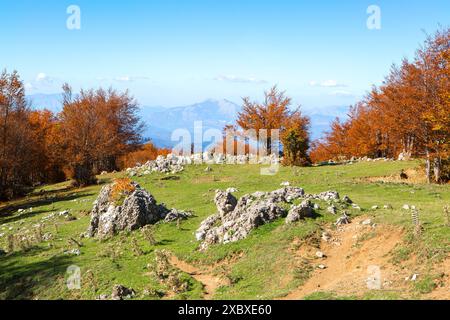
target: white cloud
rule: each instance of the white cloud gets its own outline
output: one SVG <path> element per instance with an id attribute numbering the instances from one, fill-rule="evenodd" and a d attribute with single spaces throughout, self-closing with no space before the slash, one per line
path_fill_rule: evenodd
<path id="1" fill-rule="evenodd" d="M 53 83 L 55 79 L 47 75 L 46 73 L 42 72 L 40 74 L 39 72 L 37 76 L 36 77 L 35 82 L 43 84 L 51 84 Z"/>
<path id="2" fill-rule="evenodd" d="M 213 79 L 216 81 L 223 81 L 237 83 L 253 83 L 260 84 L 267 83 L 267 81 L 265 80 L 258 79 L 251 77 L 242 77 L 231 75 L 220 75 Z"/>
<path id="3" fill-rule="evenodd" d="M 113 79 L 116 81 L 121 82 L 132 82 L 140 80 L 148 80 L 151 78 L 144 76 L 131 76 L 125 75 L 127 76 L 119 76 Z"/>
<path id="4" fill-rule="evenodd" d="M 31 92 L 48 93 L 53 93 L 59 91 L 62 84 L 62 81 L 57 78 L 52 77 L 48 75 L 44 72 L 40 72 L 31 80 L 26 82 L 24 86 L 27 94 Z"/>
<path id="5" fill-rule="evenodd" d="M 339 83 L 338 81 L 334 80 L 327 80 L 319 83 L 320 82 L 314 81 L 310 81 L 309 85 L 314 87 L 318 86 L 319 87 L 332 87 L 336 88 L 341 87 L 347 87 L 347 85 L 345 84 Z"/>

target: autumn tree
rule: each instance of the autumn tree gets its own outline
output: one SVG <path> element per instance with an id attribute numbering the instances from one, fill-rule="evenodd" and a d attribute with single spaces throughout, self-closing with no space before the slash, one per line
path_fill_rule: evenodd
<path id="1" fill-rule="evenodd" d="M 141 146 L 136 150 L 133 151 L 126 154 L 120 158 L 120 169 L 124 169 L 126 168 L 133 167 L 139 164 L 143 164 L 150 160 L 155 160 L 158 156 L 163 155 L 161 156 L 166 156 L 171 153 L 170 149 L 156 147 L 152 142 L 147 142 Z"/>
<path id="2" fill-rule="evenodd" d="M 283 147 L 284 155 L 283 162 L 285 165 L 298 166 L 302 166 L 309 165 L 311 161 L 309 157 L 308 152 L 310 145 L 309 133 L 310 119 L 302 115 L 300 110 L 298 109 L 289 116 L 286 120 L 285 128 L 281 135 L 281 140 Z"/>
<path id="3" fill-rule="evenodd" d="M 61 145 L 60 128 L 58 119 L 50 110 L 35 110 L 30 112 L 29 117 L 31 138 L 35 143 L 30 147 L 32 148 L 31 153 L 35 155 L 33 162 L 35 169 L 34 176 L 34 180 L 47 183 L 53 183 L 65 180 L 64 167 L 64 160 L 62 151 L 60 147 Z"/>
<path id="4" fill-rule="evenodd" d="M 33 160 L 33 154 L 29 152 L 33 145 L 33 141 L 30 136 L 30 124 L 28 120 L 29 111 L 25 97 L 25 92 L 23 83 L 16 71 L 9 73 L 5 69 L 0 76 L 0 198 L 10 198 L 23 192 L 25 187 L 32 184 Z"/>
<path id="5" fill-rule="evenodd" d="M 320 141 L 315 143 L 311 155 L 316 160 L 333 159 L 339 157 L 348 158 L 352 156 L 391 157 L 397 157 L 401 153 L 403 158 L 418 157 L 425 158 L 428 181 L 441 182 L 450 179 L 450 37 L 450 28 L 438 30 L 433 36 L 428 37 L 425 43 L 417 52 L 413 60 L 404 59 L 400 66 L 393 66 L 382 84 L 378 87 L 374 87 L 369 94 L 350 111 L 348 119 L 344 122 L 334 122 L 329 133 Z"/>
<path id="6" fill-rule="evenodd" d="M 268 154 L 271 154 L 272 142 L 272 130 L 283 130 L 287 118 L 289 118 L 291 114 L 289 107 L 291 103 L 291 99 L 285 96 L 285 93 L 278 90 L 279 89 L 275 86 L 265 93 L 265 98 L 263 103 L 253 102 L 247 97 L 243 99 L 243 106 L 242 111 L 238 113 L 237 123 L 243 130 L 254 130 L 256 135 L 256 139 L 260 140 L 264 140 L 264 139 L 261 135 L 262 130 L 266 130 L 267 134 L 265 141 L 259 141 L 263 143 L 262 147 L 266 150 Z"/>
<path id="7" fill-rule="evenodd" d="M 71 87 L 65 83 L 64 88 L 63 110 L 60 115 L 61 126 L 62 144 L 65 151 L 65 157 L 72 171 L 72 176 L 78 185 L 87 185 L 95 182 L 95 174 L 102 170 L 115 168 L 119 157 L 135 149 L 139 144 L 141 137 L 142 125 L 137 115 L 138 107 L 136 101 L 130 96 L 128 92 L 120 93 L 112 89 L 106 90 L 101 89 L 95 90 L 81 90 L 78 95 L 73 96 Z"/>
<path id="8" fill-rule="evenodd" d="M 293 111 L 290 109 L 291 103 L 291 98 L 287 97 L 283 91 L 279 91 L 277 87 L 275 86 L 265 93 L 264 103 L 253 102 L 248 98 L 243 99 L 243 110 L 238 114 L 237 123 L 243 130 L 254 130 L 256 137 L 259 143 L 263 142 L 262 146 L 270 155 L 272 152 L 272 143 L 273 141 L 272 130 L 279 130 L 280 138 L 284 137 L 284 147 L 287 154 L 297 161 L 297 159 L 301 154 L 305 154 L 308 147 L 308 132 L 309 120 L 305 117 L 301 115 L 299 107 Z M 262 138 L 261 130 L 265 130 L 267 136 Z"/>

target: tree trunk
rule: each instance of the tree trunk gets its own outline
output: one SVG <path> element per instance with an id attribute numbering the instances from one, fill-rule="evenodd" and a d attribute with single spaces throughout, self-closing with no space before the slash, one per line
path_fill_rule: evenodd
<path id="1" fill-rule="evenodd" d="M 97 181 L 93 173 L 92 169 L 92 165 L 88 162 L 86 161 L 85 163 L 79 164 L 76 165 L 74 171 L 74 178 L 78 186 L 85 186 L 93 184 Z"/>
<path id="2" fill-rule="evenodd" d="M 426 153 L 426 171 L 427 183 L 430 184 L 431 184 L 431 164 L 429 151 L 427 148 Z"/>
<path id="3" fill-rule="evenodd" d="M 436 183 L 440 183 L 441 181 L 441 159 L 438 157 L 437 156 L 434 160 L 433 165 L 434 179 Z"/>

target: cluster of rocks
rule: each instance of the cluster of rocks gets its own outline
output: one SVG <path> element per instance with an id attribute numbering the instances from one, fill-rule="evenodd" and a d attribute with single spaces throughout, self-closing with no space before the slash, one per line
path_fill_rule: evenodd
<path id="1" fill-rule="evenodd" d="M 147 175 L 155 172 L 176 174 L 184 170 L 184 166 L 195 164 L 206 164 L 210 165 L 217 164 L 270 164 L 280 163 L 281 159 L 275 155 L 263 156 L 259 156 L 254 154 L 240 155 L 220 154 L 216 154 L 209 152 L 203 153 L 196 153 L 189 156 L 178 155 L 170 154 L 166 156 L 159 156 L 156 160 L 150 161 L 142 165 L 140 164 L 133 168 L 129 168 L 126 170 L 129 176 L 136 176 Z"/>
<path id="2" fill-rule="evenodd" d="M 178 157 L 173 155 L 169 155 L 166 157 L 162 156 L 158 156 L 156 160 L 149 161 L 142 165 L 138 164 L 135 168 L 128 168 L 126 171 L 128 175 L 132 177 L 137 176 L 148 175 L 155 172 L 161 173 L 174 174 L 182 172 L 184 169 L 184 161 Z"/>
<path id="3" fill-rule="evenodd" d="M 176 209 L 167 209 L 164 204 L 158 204 L 154 197 L 144 189 L 142 189 L 137 183 L 132 183 L 134 187 L 134 191 L 127 195 L 121 204 L 118 204 L 112 200 L 112 193 L 114 184 L 107 185 L 102 188 L 91 212 L 91 220 L 87 235 L 91 237 L 105 238 L 115 234 L 121 231 L 132 231 L 149 224 L 154 224 L 160 221 L 170 222 L 182 219 L 186 219 L 192 215 L 192 213 L 180 211 Z"/>
<path id="4" fill-rule="evenodd" d="M 197 241 L 202 241 L 200 248 L 203 250 L 213 244 L 235 242 L 246 238 L 252 230 L 260 226 L 273 221 L 279 218 L 284 218 L 287 224 L 293 223 L 308 218 L 315 218 L 315 210 L 319 209 L 318 204 L 313 204 L 312 200 L 331 201 L 341 201 L 338 192 L 333 191 L 329 191 L 318 194 L 306 194 L 302 188 L 294 187 L 285 187 L 271 192 L 256 192 L 252 194 L 245 195 L 238 200 L 232 193 L 233 189 L 225 191 L 217 190 L 215 196 L 214 201 L 217 208 L 217 213 L 204 220 L 196 232 L 196 237 Z M 350 222 L 347 215 L 339 224 Z M 292 204 L 296 200 L 303 201 L 298 205 Z M 344 197 L 347 202 L 351 201 L 348 197 Z"/>
<path id="5" fill-rule="evenodd" d="M 347 158 L 336 161 L 334 160 L 330 160 L 320 163 L 323 165 L 329 165 L 348 164 L 352 164 L 362 162 L 391 162 L 396 160 L 393 158 L 388 158 L 384 157 L 378 158 L 372 158 L 365 156 L 366 157 L 362 157 L 356 158 L 358 157 L 352 157 L 349 159 Z M 399 161 L 401 161 L 400 158 Z"/>
<path id="6" fill-rule="evenodd" d="M 106 294 L 103 294 L 97 297 L 97 300 L 121 300 L 130 299 L 136 296 L 136 293 L 134 289 L 125 287 L 126 286 L 120 285 L 115 285 L 110 296 Z"/>

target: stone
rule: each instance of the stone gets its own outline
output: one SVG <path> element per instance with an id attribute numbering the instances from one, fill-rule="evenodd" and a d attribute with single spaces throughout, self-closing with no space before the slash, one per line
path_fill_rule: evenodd
<path id="1" fill-rule="evenodd" d="M 211 172 L 214 170 L 212 168 L 208 166 L 208 167 L 205 168 L 204 172 Z"/>
<path id="2" fill-rule="evenodd" d="M 354 202 L 346 195 L 345 195 L 342 200 L 342 202 L 349 204 L 351 204 Z"/>
<path id="3" fill-rule="evenodd" d="M 326 269 L 326 266 L 322 264 L 320 264 L 319 266 L 318 264 L 318 268 L 323 270 Z"/>
<path id="4" fill-rule="evenodd" d="M 304 200 L 300 205 L 292 207 L 289 211 L 285 221 L 288 224 L 303 220 L 306 218 L 310 218 L 314 217 L 314 211 L 311 203 L 310 200 Z"/>
<path id="5" fill-rule="evenodd" d="M 195 239 L 200 242 L 199 250 L 205 250 L 210 246 L 216 244 L 224 244 L 241 240 L 245 238 L 255 229 L 267 223 L 270 223 L 279 218 L 284 218 L 287 224 L 302 220 L 309 217 L 314 218 L 315 216 L 314 208 L 319 209 L 320 205 L 315 205 L 310 201 L 315 200 L 329 201 L 334 215 L 337 213 L 337 208 L 332 202 L 340 200 L 339 193 L 335 191 L 328 191 L 318 194 L 305 194 L 304 189 L 297 187 L 287 186 L 280 189 L 269 192 L 258 191 L 251 194 L 246 194 L 237 200 L 232 194 L 233 190 L 230 188 L 225 191 L 217 190 L 214 199 L 217 209 L 216 213 L 203 220 L 195 233 Z M 345 214 L 338 220 L 337 225 L 350 223 L 349 217 Z M 300 205 L 293 205 L 292 203 L 300 198 L 302 201 Z M 326 240 L 331 240 L 331 235 L 326 235 Z M 249 161 L 255 160 L 250 157 Z"/>
<path id="6" fill-rule="evenodd" d="M 285 187 L 289 187 L 290 186 L 290 182 L 282 182 L 280 185 L 280 186 Z"/>
<path id="7" fill-rule="evenodd" d="M 113 288 L 111 296 L 112 301 L 113 300 L 120 300 L 129 299 L 135 296 L 135 294 L 136 294 L 134 290 L 126 287 L 122 285 L 115 285 Z"/>
<path id="8" fill-rule="evenodd" d="M 77 256 L 81 255 L 81 253 L 79 249 L 71 249 L 73 250 L 65 251 L 64 254 L 67 255 L 73 255 Z"/>
<path id="9" fill-rule="evenodd" d="M 411 278 L 411 281 L 416 281 L 419 275 L 417 274 L 413 274 Z"/>
<path id="10" fill-rule="evenodd" d="M 238 192 L 238 189 L 233 187 L 229 188 L 225 191 L 228 193 L 233 193 Z"/>
<path id="11" fill-rule="evenodd" d="M 325 191 L 327 192 L 320 193 L 318 196 L 319 199 L 325 201 L 336 201 L 340 199 L 339 193 L 335 191 Z"/>
<path id="12" fill-rule="evenodd" d="M 217 190 L 215 195 L 214 202 L 220 215 L 224 216 L 228 213 L 233 211 L 237 204 L 237 199 L 229 192 L 225 192 L 218 190 Z"/>
<path id="13" fill-rule="evenodd" d="M 186 220 L 191 217 L 192 217 L 192 213 L 188 212 L 180 211 L 176 209 L 172 209 L 165 215 L 164 220 L 166 222 L 172 222 L 180 220 Z"/>
<path id="14" fill-rule="evenodd" d="M 392 210 L 393 208 L 391 204 L 386 204 L 386 206 L 385 204 L 383 208 L 387 210 Z"/>
<path id="15" fill-rule="evenodd" d="M 325 254 L 323 252 L 319 251 L 316 252 L 316 257 L 319 258 L 324 258 L 325 256 Z"/>
<path id="16" fill-rule="evenodd" d="M 345 213 L 339 218 L 338 218 L 335 224 L 337 226 L 343 225 L 350 224 L 350 220 L 347 214 Z"/>
<path id="17" fill-rule="evenodd" d="M 337 210 L 336 206 L 333 205 L 329 207 L 328 206 L 327 211 L 329 213 L 335 215 L 337 214 Z"/>
<path id="18" fill-rule="evenodd" d="M 314 210 L 317 210 L 315 211 L 320 210 L 320 205 L 318 204 L 314 204 Z"/>
<path id="19" fill-rule="evenodd" d="M 374 205 L 374 207 L 373 205 L 371 209 L 374 210 L 378 210 L 379 208 L 379 206 L 378 205 Z"/>
<path id="20" fill-rule="evenodd" d="M 360 224 L 367 226 L 372 224 L 372 220 L 371 219 L 367 219 L 365 220 Z"/>
<path id="21" fill-rule="evenodd" d="M 332 239 L 332 237 L 330 233 L 328 232 L 323 232 L 322 235 L 322 237 L 321 237 L 323 241 L 328 242 Z"/>
<path id="22" fill-rule="evenodd" d="M 250 195 L 246 195 L 239 199 L 233 210 L 230 211 L 226 210 L 226 214 L 220 212 L 205 219 L 201 224 L 195 235 L 198 241 L 202 241 L 199 249 L 204 250 L 213 244 L 235 242 L 246 238 L 252 230 L 281 217 L 285 217 L 287 213 L 285 209 L 279 205 L 283 196 L 278 193 L 267 193 L 259 192 Z M 220 203 L 224 204 L 227 194 L 222 192 L 218 192 Z M 223 205 L 217 207 L 223 211 Z"/>
<path id="23" fill-rule="evenodd" d="M 135 190 L 126 195 L 122 203 L 116 203 L 110 199 L 114 184 L 107 185 L 102 188 L 91 212 L 91 219 L 90 226 L 87 232 L 89 237 L 97 237 L 101 239 L 113 236 L 121 231 L 133 231 L 149 224 L 154 224 L 159 221 L 167 218 L 167 222 L 179 218 L 186 219 L 192 215 L 175 209 L 169 210 L 162 204 L 158 204 L 152 195 L 135 183 L 132 183 Z"/>
<path id="24" fill-rule="evenodd" d="M 404 204 L 406 205 L 403 205 L 402 209 L 406 210 L 410 210 L 410 206 L 408 204 Z"/>

